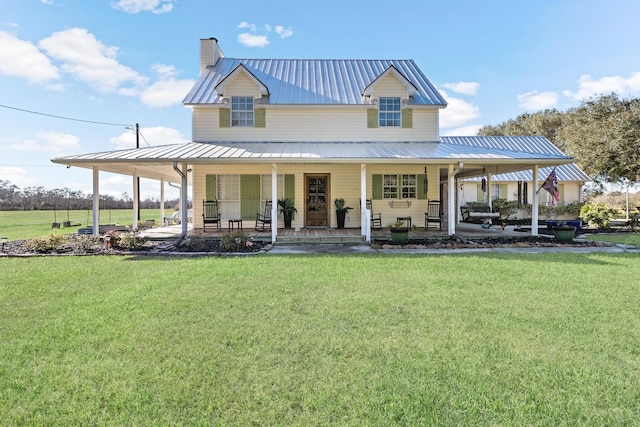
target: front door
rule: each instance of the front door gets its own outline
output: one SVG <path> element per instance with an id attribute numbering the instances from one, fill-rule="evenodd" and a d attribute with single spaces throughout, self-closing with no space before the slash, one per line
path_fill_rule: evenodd
<path id="1" fill-rule="evenodd" d="M 305 217 L 305 227 L 327 227 L 329 223 L 329 208 L 328 204 L 329 198 L 329 174 L 305 174 L 305 192 L 306 196 Z"/>

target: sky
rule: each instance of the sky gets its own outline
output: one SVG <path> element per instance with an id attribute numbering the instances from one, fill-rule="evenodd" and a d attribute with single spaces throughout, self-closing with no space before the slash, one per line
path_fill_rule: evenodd
<path id="1" fill-rule="evenodd" d="M 199 39 L 216 37 L 226 57 L 246 58 L 414 59 L 449 102 L 440 117 L 440 135 L 474 135 L 480 126 L 500 123 L 524 113 L 550 108 L 566 110 L 593 96 L 615 92 L 624 97 L 640 96 L 640 24 L 640 3 L 635 0 L 539 0 L 535 2 L 506 0 L 454 0 L 446 2 L 429 0 L 381 1 L 316 1 L 76 0 L 0 0 L 0 178 L 21 187 L 67 188 L 92 193 L 92 171 L 52 164 L 50 158 L 135 147 L 135 124 L 140 124 L 141 147 L 191 141 L 191 111 L 181 103 L 199 75 Z M 132 192 L 131 177 L 100 173 L 100 192 L 118 197 Z M 141 198 L 159 198 L 159 182 L 142 179 Z M 177 195 L 168 187 L 167 196 Z"/>

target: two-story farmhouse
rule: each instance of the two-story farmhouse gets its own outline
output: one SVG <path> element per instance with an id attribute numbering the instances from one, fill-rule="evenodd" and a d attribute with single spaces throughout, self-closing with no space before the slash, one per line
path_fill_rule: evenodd
<path id="1" fill-rule="evenodd" d="M 337 219 L 332 201 L 342 197 L 353 209 L 348 214 L 346 227 L 359 228 L 363 236 L 369 236 L 370 214 L 364 202 L 369 198 L 385 226 L 399 217 L 423 218 L 428 200 L 439 200 L 448 233 L 455 233 L 459 199 L 458 180 L 481 176 L 490 181 L 492 176 L 528 169 L 532 171 L 531 188 L 537 188 L 538 168 L 569 163 L 571 159 L 543 137 L 439 137 L 439 114 L 447 103 L 418 65 L 413 60 L 378 60 L 242 59 L 225 57 L 215 38 L 200 40 L 200 77 L 183 101 L 192 111 L 192 142 L 180 144 L 70 156 L 52 160 L 61 164 L 93 168 L 95 193 L 99 193 L 98 172 L 105 171 L 182 183 L 184 225 L 186 221 L 186 198 L 188 185 L 193 203 L 195 228 L 202 228 L 202 200 L 216 200 L 223 219 L 254 220 L 268 200 L 293 199 L 297 211 L 291 227 L 298 229 L 312 227 L 335 228 Z M 532 230 L 537 235 L 537 211 L 534 207 Z M 537 207 L 537 194 L 532 190 L 532 204 Z M 277 239 L 277 227 L 272 227 L 272 239 Z M 273 203 L 272 214 L 277 217 L 277 203 Z"/>

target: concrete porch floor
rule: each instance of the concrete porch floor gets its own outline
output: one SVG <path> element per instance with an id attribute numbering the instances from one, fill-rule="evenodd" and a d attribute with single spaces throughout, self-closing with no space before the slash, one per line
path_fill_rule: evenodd
<path id="1" fill-rule="evenodd" d="M 278 236 L 286 240 L 293 237 L 298 241 L 303 241 L 307 239 L 311 243 L 322 238 L 331 238 L 335 239 L 346 238 L 358 239 L 360 235 L 360 228 L 337 229 L 333 228 L 304 228 L 299 230 L 278 228 Z M 523 237 L 530 236 L 530 232 L 515 231 L 515 226 L 508 226 L 503 230 L 501 226 L 493 226 L 487 229 L 483 228 L 478 224 L 461 223 L 456 226 L 456 234 L 467 238 L 508 237 Z M 141 230 L 140 235 L 145 238 L 161 240 L 169 240 L 178 238 L 181 232 L 181 225 L 170 225 Z M 432 238 L 443 238 L 448 236 L 446 224 L 444 224 L 442 229 L 431 227 L 426 230 L 422 227 L 409 232 L 409 239 Z M 188 236 L 209 237 L 216 238 L 231 231 L 224 219 L 220 230 L 208 228 L 206 232 L 202 229 L 194 229 L 192 223 L 187 226 Z M 271 241 L 271 230 L 255 231 L 253 221 L 244 221 L 243 231 L 253 238 L 267 241 Z M 388 228 L 371 231 L 372 239 L 386 240 L 390 233 Z"/>

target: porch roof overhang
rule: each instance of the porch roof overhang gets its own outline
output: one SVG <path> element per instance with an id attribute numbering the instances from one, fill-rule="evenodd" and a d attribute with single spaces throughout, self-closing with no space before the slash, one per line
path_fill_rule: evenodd
<path id="1" fill-rule="evenodd" d="M 53 163 L 74 167 L 93 168 L 114 173 L 177 182 L 180 178 L 173 168 L 173 162 L 191 165 L 206 164 L 334 164 L 338 163 L 347 164 L 373 163 L 382 164 L 412 164 L 429 165 L 456 164 L 460 170 L 457 176 L 463 178 L 480 176 L 486 173 L 499 174 L 531 168 L 534 164 L 541 167 L 571 163 L 574 159 L 554 150 L 518 151 L 509 146 L 478 146 L 430 141 L 398 142 L 318 142 L 299 141 L 291 142 L 195 142 L 66 156 L 52 159 Z"/>

